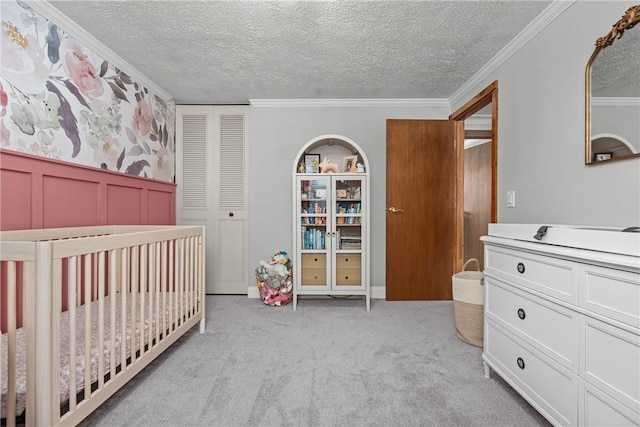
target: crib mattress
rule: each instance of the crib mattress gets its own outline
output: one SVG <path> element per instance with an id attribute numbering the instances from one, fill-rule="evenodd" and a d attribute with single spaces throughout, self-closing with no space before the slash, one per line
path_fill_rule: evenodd
<path id="1" fill-rule="evenodd" d="M 140 328 L 143 330 L 143 346 L 149 344 L 149 326 L 152 339 L 156 336 L 156 324 L 162 327 L 162 312 L 166 313 L 166 327 L 179 318 L 180 312 L 175 293 L 142 293 L 126 293 L 126 303 L 129 307 L 134 299 L 136 308 L 135 328 L 132 328 L 132 310 L 126 310 L 126 318 L 124 342 L 122 332 L 122 293 L 117 293 L 114 298 L 107 296 L 103 300 L 104 320 L 103 324 L 104 344 L 102 349 L 98 348 L 99 326 L 99 301 L 90 302 L 91 331 L 90 368 L 92 384 L 98 380 L 99 368 L 99 352 L 103 351 L 104 373 L 109 373 L 111 360 L 111 345 L 115 347 L 115 366 L 120 366 L 122 362 L 122 347 L 124 343 L 127 358 L 140 349 Z M 70 396 L 70 387 L 71 367 L 75 366 L 76 382 L 76 393 L 85 388 L 85 340 L 86 304 L 76 308 L 75 322 L 76 326 L 76 347 L 75 360 L 71 361 L 70 340 L 70 315 L 68 311 L 61 313 L 60 326 L 60 403 L 67 402 Z M 21 416 L 26 406 L 26 362 L 27 332 L 26 328 L 21 328 L 16 331 L 16 414 Z M 0 418 L 7 418 L 7 370 L 8 334 L 2 334 L 2 364 L 1 407 Z M 115 337 L 112 344 L 110 332 L 112 299 L 116 306 Z M 182 293 L 181 298 L 183 310 L 188 308 L 188 293 Z M 144 298 L 144 315 L 141 323 L 141 306 Z M 158 321 L 155 320 L 157 301 L 159 311 Z M 163 294 L 166 298 L 166 310 L 163 310 Z M 152 302 L 152 316 L 147 316 Z M 168 309 L 172 300 L 172 310 Z M 151 324 L 146 320 L 152 317 Z"/>

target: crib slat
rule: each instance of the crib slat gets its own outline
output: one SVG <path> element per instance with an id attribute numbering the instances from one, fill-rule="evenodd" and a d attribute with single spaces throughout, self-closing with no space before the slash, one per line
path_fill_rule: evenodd
<path id="1" fill-rule="evenodd" d="M 27 366 L 26 382 L 27 390 L 25 415 L 28 424 L 32 424 L 36 417 L 35 403 L 36 399 L 35 391 L 36 383 L 35 373 L 36 365 L 36 352 L 32 349 L 36 349 L 36 340 L 37 338 L 35 333 L 27 333 L 27 349 L 26 360 Z M 23 293 L 25 300 L 25 305 L 29 307 L 36 307 L 36 294 L 35 290 L 36 282 L 35 262 L 23 262 Z M 36 326 L 36 310 L 25 310 L 24 324 L 27 331 L 33 331 Z"/>
<path id="2" fill-rule="evenodd" d="M 192 301 L 193 295 L 191 291 L 191 287 L 193 286 L 193 238 L 187 236 L 186 240 L 188 249 L 187 254 L 188 255 L 187 262 L 187 284 L 186 282 L 187 290 L 186 302 L 187 304 L 187 318 L 191 318 L 193 314 L 193 306 Z"/>
<path id="3" fill-rule="evenodd" d="M 169 266 L 167 255 L 167 241 L 163 241 L 161 245 L 161 258 L 163 262 L 164 268 L 162 268 L 161 284 L 162 294 L 162 334 L 163 338 L 166 337 L 167 331 L 167 299 L 166 299 L 168 291 L 167 286 L 167 270 Z"/>
<path id="4" fill-rule="evenodd" d="M 15 426 L 16 408 L 16 359 L 17 355 L 16 350 L 16 318 L 17 314 L 16 305 L 17 304 L 16 291 L 17 282 L 16 280 L 17 274 L 16 263 L 10 260 L 7 264 L 7 328 L 7 351 L 8 359 L 7 363 L 8 367 L 7 372 L 7 426 Z"/>
<path id="5" fill-rule="evenodd" d="M 127 365 L 127 354 L 126 350 L 127 346 L 127 338 L 126 334 L 127 326 L 126 319 L 127 321 L 127 292 L 129 288 L 129 272 L 128 268 L 129 264 L 129 248 L 124 248 L 121 252 L 121 284 L 122 286 L 121 297 L 121 355 L 120 359 L 121 363 L 121 373 L 125 372 Z"/>
<path id="6" fill-rule="evenodd" d="M 145 350 L 144 347 L 145 327 L 145 296 L 148 285 L 147 280 L 147 265 L 148 267 L 147 244 L 140 246 L 140 267 L 141 265 L 140 274 L 140 306 L 139 345 L 140 357 L 144 354 Z"/>
<path id="7" fill-rule="evenodd" d="M 84 399 L 85 401 L 89 399 L 91 395 L 91 314 L 91 295 L 92 273 L 93 265 L 92 263 L 93 257 L 90 253 L 84 256 L 84 287 L 85 291 L 84 295 L 85 317 L 84 358 Z"/>
<path id="8" fill-rule="evenodd" d="M 205 237 L 201 234 L 198 238 L 198 253 L 199 277 L 197 290 L 199 297 L 200 304 L 199 309 L 203 312 L 201 313 L 206 313 L 205 300 L 205 292 L 206 274 L 205 251 Z M 203 321 L 201 324 L 201 333 L 204 333 L 204 314 L 203 315 Z"/>
<path id="9" fill-rule="evenodd" d="M 75 362 L 76 358 L 76 306 L 77 302 L 76 298 L 77 294 L 77 257 L 74 256 L 68 259 L 68 300 L 69 324 L 69 411 L 75 410 L 77 401 L 76 370 Z"/>
<path id="10" fill-rule="evenodd" d="M 110 271 L 109 276 L 110 324 L 109 330 L 110 348 L 110 378 L 111 382 L 115 378 L 116 372 L 116 310 L 117 296 L 116 292 L 117 272 L 117 250 L 109 251 L 109 267 Z"/>
<path id="11" fill-rule="evenodd" d="M 178 295 L 179 309 L 179 324 L 181 325 L 184 321 L 184 296 L 185 274 L 185 264 L 186 260 L 185 255 L 185 244 L 184 239 L 180 239 L 180 247 L 179 282 L 179 291 Z"/>
<path id="12" fill-rule="evenodd" d="M 52 327 L 53 289 L 51 285 L 52 265 L 52 246 L 50 242 L 36 242 L 36 249 L 35 302 L 34 306 L 36 313 L 35 317 L 36 321 L 33 329 L 35 336 L 35 347 L 28 351 L 35 351 L 35 374 L 36 378 L 35 393 L 36 410 L 34 423 L 44 425 L 54 425 L 54 419 L 52 403 L 54 399 L 52 395 L 52 380 L 54 373 L 58 373 L 58 368 L 53 366 L 52 355 L 52 332 L 54 328 Z"/>
<path id="13" fill-rule="evenodd" d="M 153 323 L 154 293 L 155 285 L 155 272 L 156 274 L 155 265 L 156 260 L 155 251 L 155 244 L 149 244 L 148 247 L 149 254 L 148 258 L 149 262 L 147 267 L 148 269 L 148 275 L 149 279 L 147 287 L 148 303 L 148 310 L 146 323 L 148 327 L 147 334 L 147 338 L 148 348 L 150 349 L 152 345 L 154 324 Z"/>
<path id="14" fill-rule="evenodd" d="M 172 333 L 176 326 L 176 321 L 175 308 L 174 302 L 176 293 L 174 272 L 175 258 L 175 240 L 172 240 L 169 245 L 169 257 L 168 286 L 170 291 L 169 306 L 169 312 L 171 316 L 169 323 L 169 334 Z"/>
<path id="15" fill-rule="evenodd" d="M 51 368 L 51 394 L 50 398 L 52 410 L 52 415 L 56 424 L 60 417 L 60 333 L 62 305 L 62 259 L 54 259 L 52 262 L 53 271 L 52 269 L 51 317 L 50 321 L 51 341 L 51 358 L 53 365 Z"/>
<path id="16" fill-rule="evenodd" d="M 132 292 L 131 295 L 131 303 L 130 307 L 131 315 L 131 321 L 130 328 L 131 334 L 130 338 L 131 358 L 131 363 L 134 364 L 137 358 L 137 353 L 136 349 L 137 343 L 136 336 L 137 328 L 137 323 L 136 319 L 137 313 L 137 305 L 136 296 L 138 292 L 139 284 L 139 246 L 135 246 L 132 248 L 131 273 L 131 278 L 132 282 L 131 287 Z"/>
<path id="17" fill-rule="evenodd" d="M 98 303 L 98 336 L 97 347 L 98 369 L 97 375 L 98 387 L 100 390 L 104 385 L 104 345 L 105 347 L 104 339 L 105 333 L 104 328 L 105 324 L 104 313 L 105 276 L 105 252 L 98 252 L 98 284 L 97 295 L 96 295 Z"/>
<path id="18" fill-rule="evenodd" d="M 155 303 L 155 315 L 154 319 L 155 331 L 155 340 L 156 346 L 160 340 L 160 336 L 161 328 L 162 324 L 160 316 L 160 305 L 161 291 L 160 287 L 161 277 L 161 251 L 159 243 L 154 243 L 156 258 L 155 264 L 156 270 L 154 287 L 156 289 L 154 305 Z"/>

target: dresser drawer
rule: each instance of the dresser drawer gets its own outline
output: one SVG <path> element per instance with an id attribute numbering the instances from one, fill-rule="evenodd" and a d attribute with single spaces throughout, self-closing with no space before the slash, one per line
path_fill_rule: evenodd
<path id="1" fill-rule="evenodd" d="M 640 328 L 640 274 L 631 272 L 590 265 L 585 265 L 583 271 L 580 292 L 580 304 L 583 308 L 619 321 L 636 328 Z"/>
<path id="2" fill-rule="evenodd" d="M 322 253 L 309 253 L 305 254 L 302 254 L 301 266 L 303 269 L 308 268 L 326 268 L 326 254 Z"/>
<path id="3" fill-rule="evenodd" d="M 587 426 L 640 426 L 640 408 L 636 407 L 634 410 L 622 404 L 588 383 L 584 381 L 580 380 L 581 385 L 579 391 L 580 400 L 584 406 L 581 415 L 580 425 Z"/>
<path id="4" fill-rule="evenodd" d="M 326 275 L 326 268 L 302 268 L 301 273 L 301 286 L 324 286 L 327 284 Z"/>
<path id="5" fill-rule="evenodd" d="M 336 269 L 361 269 L 361 254 L 352 253 L 346 254 L 342 253 L 336 255 Z"/>
<path id="6" fill-rule="evenodd" d="M 360 269 L 347 269 L 343 268 L 336 271 L 336 286 L 361 286 L 361 278 Z"/>
<path id="7" fill-rule="evenodd" d="M 578 304 L 578 297 L 577 293 L 579 272 L 577 263 L 555 258 L 542 256 L 522 251 L 486 245 L 485 254 L 485 273 L 509 281 L 569 303 Z"/>
<path id="8" fill-rule="evenodd" d="M 584 363 L 581 363 L 582 369 L 581 376 L 586 380 L 628 406 L 639 408 L 640 402 L 640 335 L 630 332 L 585 316 L 584 327 L 584 344 L 585 348 Z"/>
<path id="9" fill-rule="evenodd" d="M 579 324 L 576 313 L 550 302 L 515 289 L 507 284 L 494 279 L 487 278 L 485 282 L 486 302 L 486 315 L 499 321 L 506 328 L 548 355 L 561 364 L 577 373 Z"/>
<path id="10" fill-rule="evenodd" d="M 527 349 L 508 332 L 498 326 L 492 321 L 487 321 L 485 331 L 485 356 L 491 365 L 519 388 L 527 399 L 536 403 L 552 418 L 554 424 L 565 425 L 577 425 L 577 406 L 578 380 L 576 375 L 554 362 Z"/>

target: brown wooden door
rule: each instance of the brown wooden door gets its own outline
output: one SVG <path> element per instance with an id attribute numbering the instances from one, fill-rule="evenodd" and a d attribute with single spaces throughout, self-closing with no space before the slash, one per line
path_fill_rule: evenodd
<path id="1" fill-rule="evenodd" d="M 453 120 L 397 120 L 387 120 L 387 167 L 386 260 L 386 300 L 447 300 L 452 298 L 451 276 L 454 272 L 455 238 L 455 182 L 456 170 Z M 392 207 L 401 211 L 390 213 Z"/>

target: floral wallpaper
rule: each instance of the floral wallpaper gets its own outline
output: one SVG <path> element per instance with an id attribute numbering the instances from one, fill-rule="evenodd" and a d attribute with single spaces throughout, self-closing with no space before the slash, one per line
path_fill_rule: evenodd
<path id="1" fill-rule="evenodd" d="M 120 70 L 99 57 L 20 0 L 0 2 L 2 22 L 0 92 L 0 147 L 37 155 L 164 181 L 174 181 L 175 130 L 175 103 L 171 100 L 163 100 Z"/>

